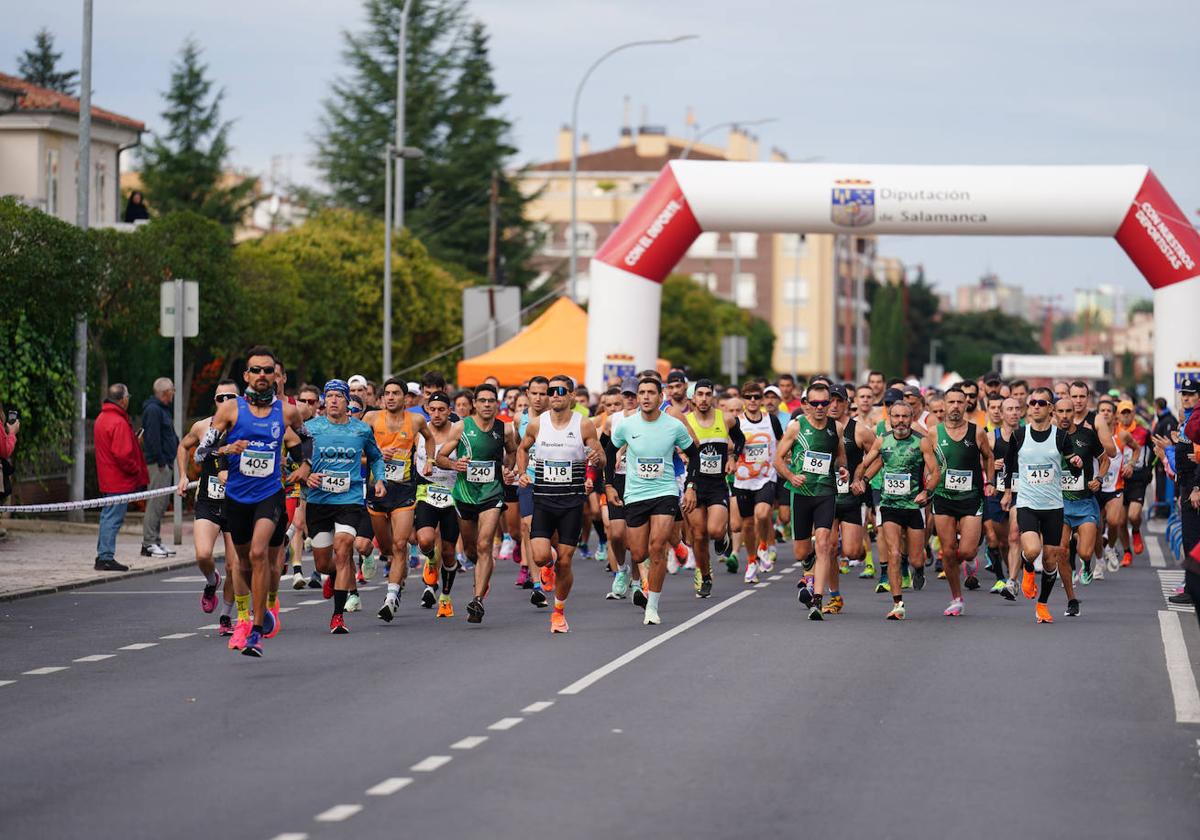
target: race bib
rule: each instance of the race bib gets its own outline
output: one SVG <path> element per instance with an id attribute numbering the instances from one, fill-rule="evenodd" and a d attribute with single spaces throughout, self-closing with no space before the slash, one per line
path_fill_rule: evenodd
<path id="1" fill-rule="evenodd" d="M 719 475 L 723 473 L 723 457 L 719 454 L 710 454 L 700 453 L 699 472 L 706 475 Z"/>
<path id="2" fill-rule="evenodd" d="M 1054 469 L 1052 464 L 1034 464 L 1026 467 L 1025 474 L 1026 481 L 1031 485 L 1040 486 L 1050 485 L 1053 481 Z"/>
<path id="3" fill-rule="evenodd" d="M 385 461 L 385 480 L 390 482 L 401 483 L 405 481 L 408 471 L 409 461 L 406 459 L 393 460 Z"/>
<path id="4" fill-rule="evenodd" d="M 1067 472 L 1062 472 L 1060 480 L 1060 486 L 1063 491 L 1078 492 L 1084 491 L 1086 486 L 1085 475 L 1081 472 L 1077 475 Z"/>
<path id="5" fill-rule="evenodd" d="M 542 464 L 542 473 L 543 481 L 548 484 L 569 484 L 572 479 L 572 464 L 568 461 L 544 461 Z"/>
<path id="6" fill-rule="evenodd" d="M 638 478 L 644 480 L 654 480 L 661 479 L 664 474 L 664 459 L 660 458 L 636 458 L 636 468 Z"/>
<path id="7" fill-rule="evenodd" d="M 908 495 L 911 493 L 912 481 L 912 476 L 907 473 L 884 473 L 883 493 L 891 496 Z"/>
<path id="8" fill-rule="evenodd" d="M 848 476 L 843 478 L 840 472 L 836 480 L 836 492 L 841 495 L 846 495 L 850 494 L 850 481 Z"/>
<path id="9" fill-rule="evenodd" d="M 453 505 L 453 499 L 450 491 L 440 486 L 434 485 L 425 485 L 424 501 L 431 506 L 440 509 L 448 508 Z"/>
<path id="10" fill-rule="evenodd" d="M 765 443 L 756 443 L 752 444 L 746 444 L 743 450 L 743 456 L 746 462 L 751 463 L 764 463 L 767 459 L 768 445 Z"/>
<path id="11" fill-rule="evenodd" d="M 225 484 L 219 480 L 216 476 L 208 476 L 207 480 L 206 493 L 208 499 L 215 501 L 219 501 L 225 499 Z"/>
<path id="12" fill-rule="evenodd" d="M 947 469 L 944 488 L 949 491 L 967 492 L 973 490 L 973 472 L 966 470 Z"/>
<path id="13" fill-rule="evenodd" d="M 239 470 L 242 475 L 253 478 L 263 478 L 272 476 L 276 471 L 276 452 L 272 450 L 253 450 L 247 449 L 239 457 Z"/>
<path id="14" fill-rule="evenodd" d="M 467 481 L 473 483 L 489 483 L 496 480 L 495 461 L 469 461 L 466 474 Z"/>
<path id="15" fill-rule="evenodd" d="M 832 454 L 806 450 L 804 454 L 803 467 L 803 472 L 819 475 L 828 475 L 832 462 Z"/>
<path id="16" fill-rule="evenodd" d="M 347 492 L 350 488 L 351 480 L 349 472 L 328 472 L 321 475 L 320 484 L 320 489 L 324 492 L 331 494 L 339 494 Z"/>

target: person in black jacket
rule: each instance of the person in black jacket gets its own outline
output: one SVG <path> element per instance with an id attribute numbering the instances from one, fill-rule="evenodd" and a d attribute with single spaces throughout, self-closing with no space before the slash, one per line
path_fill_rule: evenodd
<path id="1" fill-rule="evenodd" d="M 169 378 L 161 377 L 154 381 L 154 396 L 145 401 L 142 412 L 143 447 L 150 479 L 150 490 L 173 486 L 174 482 L 172 469 L 179 442 L 173 423 L 173 402 L 175 395 L 175 386 Z M 142 556 L 163 557 L 176 553 L 162 545 L 160 534 L 161 520 L 170 503 L 170 495 L 163 495 L 147 500 L 143 526 L 143 542 L 141 552 Z"/>
<path id="2" fill-rule="evenodd" d="M 1156 418 L 1152 431 L 1153 437 L 1170 437 L 1172 432 L 1179 430 L 1179 422 L 1168 406 L 1167 399 L 1160 397 L 1155 400 Z M 1155 478 L 1155 490 L 1156 504 L 1152 512 L 1153 516 L 1160 518 L 1168 518 L 1171 500 L 1166 499 L 1166 476 L 1163 462 L 1159 459 L 1154 466 Z"/>
<path id="3" fill-rule="evenodd" d="M 123 216 L 123 221 L 127 223 L 133 223 L 140 220 L 148 220 L 150 217 L 141 191 L 133 191 L 129 197 Z"/>

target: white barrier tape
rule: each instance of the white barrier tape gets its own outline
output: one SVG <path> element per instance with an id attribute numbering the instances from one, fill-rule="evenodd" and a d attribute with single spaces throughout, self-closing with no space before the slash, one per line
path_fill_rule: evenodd
<path id="1" fill-rule="evenodd" d="M 117 504 L 134 502 L 171 494 L 177 492 L 177 484 L 168 487 L 81 501 L 31 505 L 0 506 L 0 513 L 45 513 L 104 507 Z M 188 484 L 188 490 L 193 490 L 198 486 L 198 482 L 193 481 Z"/>

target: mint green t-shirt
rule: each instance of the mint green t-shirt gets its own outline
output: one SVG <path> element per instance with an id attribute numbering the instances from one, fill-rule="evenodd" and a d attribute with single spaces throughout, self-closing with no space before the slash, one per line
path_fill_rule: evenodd
<path id="1" fill-rule="evenodd" d="M 616 448 L 626 446 L 626 485 L 622 497 L 625 504 L 666 496 L 678 497 L 679 491 L 674 475 L 673 456 L 676 448 L 685 449 L 692 444 L 692 437 L 682 422 L 663 412 L 654 422 L 647 422 L 640 411 L 625 418 L 612 434 L 613 444 Z"/>

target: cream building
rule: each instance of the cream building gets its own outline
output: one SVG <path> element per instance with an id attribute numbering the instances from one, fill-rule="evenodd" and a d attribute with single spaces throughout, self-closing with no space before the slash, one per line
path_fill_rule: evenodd
<path id="1" fill-rule="evenodd" d="M 78 161 L 79 100 L 67 95 L 33 85 L 17 77 L 0 73 L 0 196 L 13 195 L 29 205 L 71 223 L 76 223 Z M 89 223 L 93 226 L 109 226 L 119 221 L 123 208 L 120 199 L 120 167 L 122 153 L 138 145 L 145 127 L 142 122 L 93 106 L 89 204 Z"/>

